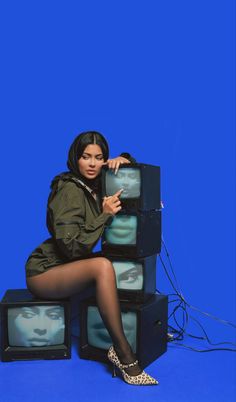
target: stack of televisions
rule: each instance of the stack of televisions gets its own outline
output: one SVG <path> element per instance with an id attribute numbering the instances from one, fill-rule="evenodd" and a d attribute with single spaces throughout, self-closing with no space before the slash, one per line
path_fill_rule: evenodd
<path id="1" fill-rule="evenodd" d="M 116 176 L 110 169 L 104 168 L 102 173 L 103 195 L 110 196 L 123 187 L 121 198 L 123 208 L 111 221 L 104 231 L 102 242 L 102 251 L 105 256 L 112 261 L 116 274 L 124 330 L 128 340 L 137 356 L 141 366 L 145 367 L 167 350 L 167 343 L 168 298 L 164 295 L 156 294 L 156 260 L 161 248 L 161 212 L 160 189 L 160 167 L 143 164 L 128 164 L 121 166 Z M 66 359 L 71 357 L 71 299 L 55 300 L 41 300 L 33 297 L 31 293 L 23 288 L 14 290 L 7 290 L 1 302 L 1 360 L 6 361 L 40 359 Z M 82 358 L 107 362 L 107 350 L 112 342 L 99 314 L 95 299 L 90 297 L 80 302 L 80 340 L 79 353 Z"/>
<path id="2" fill-rule="evenodd" d="M 160 182 L 160 167 L 143 164 L 126 164 L 121 166 L 116 175 L 109 168 L 104 168 L 102 175 L 102 184 L 103 196 L 110 196 L 123 189 L 120 199 L 123 207 L 120 212 L 114 216 L 104 232 L 102 238 L 102 247 L 103 255 L 111 261 L 115 269 L 117 285 L 121 308 L 121 314 L 125 334 L 143 369 L 166 351 L 167 341 L 168 299 L 166 295 L 156 294 L 156 261 L 161 249 L 161 215 Z M 104 326 L 95 301 L 90 298 L 81 302 L 81 318 L 80 353 L 81 358 L 103 361 L 107 361 L 107 350 L 113 342 Z"/>

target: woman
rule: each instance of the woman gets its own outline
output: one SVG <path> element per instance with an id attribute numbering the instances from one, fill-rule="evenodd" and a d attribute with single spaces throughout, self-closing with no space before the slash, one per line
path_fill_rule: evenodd
<path id="1" fill-rule="evenodd" d="M 157 384 L 157 381 L 141 370 L 123 331 L 119 302 L 117 293 L 115 271 L 110 261 L 104 257 L 91 256 L 92 249 L 98 241 L 111 217 L 117 214 L 121 209 L 120 197 L 122 189 L 113 195 L 101 200 L 101 168 L 105 164 L 116 173 L 122 163 L 130 163 L 130 157 L 128 153 L 113 159 L 108 159 L 109 155 L 108 145 L 104 137 L 98 132 L 93 131 L 82 133 L 76 137 L 70 148 L 67 164 L 69 171 L 55 177 L 51 185 L 52 190 L 49 196 L 47 212 L 47 226 L 52 237 L 36 248 L 28 259 L 26 265 L 27 286 L 32 293 L 41 298 L 52 299 L 65 298 L 79 292 L 94 282 L 96 286 L 96 299 L 101 316 L 114 344 L 108 351 L 108 359 L 113 363 L 113 367 L 117 366 L 120 370 L 125 381 L 131 384 Z"/>

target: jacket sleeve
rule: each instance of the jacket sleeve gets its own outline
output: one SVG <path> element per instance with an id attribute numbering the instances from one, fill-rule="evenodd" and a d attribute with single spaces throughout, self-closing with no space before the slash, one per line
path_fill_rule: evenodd
<path id="1" fill-rule="evenodd" d="M 91 213 L 86 217 L 85 200 L 85 196 L 84 191 L 75 184 L 68 181 L 59 191 L 49 206 L 52 218 L 54 238 L 62 254 L 70 260 L 90 254 L 93 248 L 96 244 L 101 236 L 107 222 L 111 217 L 111 215 L 106 213 L 102 213 L 96 217 Z"/>

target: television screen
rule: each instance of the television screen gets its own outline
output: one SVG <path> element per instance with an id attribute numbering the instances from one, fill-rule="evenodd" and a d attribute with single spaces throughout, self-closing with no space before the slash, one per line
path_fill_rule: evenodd
<path id="1" fill-rule="evenodd" d="M 103 196 L 111 196 L 121 189 L 123 189 L 120 198 L 122 202 L 122 208 L 127 211 L 146 210 L 161 210 L 160 189 L 160 167 L 146 164 L 124 164 L 119 167 L 119 171 L 115 174 L 112 170 L 107 167 L 103 167 L 102 172 L 102 192 Z"/>
<path id="2" fill-rule="evenodd" d="M 137 259 L 130 259 L 123 257 L 118 258 L 114 257 L 106 256 L 106 258 L 110 259 L 113 265 L 115 271 L 117 287 L 119 295 L 119 299 L 123 301 L 139 302 L 143 302 L 149 299 L 156 291 L 156 264 L 157 254 L 154 255 Z"/>
<path id="3" fill-rule="evenodd" d="M 136 244 L 137 226 L 137 216 L 131 215 L 125 215 L 121 214 L 123 215 L 117 215 L 113 218 L 111 223 L 105 230 L 105 235 L 106 239 L 109 244 L 132 244 L 130 245 Z"/>
<path id="4" fill-rule="evenodd" d="M 153 211 L 143 211 L 131 212 L 128 214 L 121 211 L 113 217 L 110 223 L 106 227 L 102 236 L 102 251 L 108 255 L 113 256 L 124 256 L 136 258 L 148 256 L 148 255 L 159 254 L 161 250 L 161 211 L 151 210 Z"/>
<path id="5" fill-rule="evenodd" d="M 1 302 L 1 333 L 2 337 L 1 348 L 1 355 L 2 361 L 42 359 L 61 359 L 70 358 L 71 354 L 70 325 L 71 325 L 70 316 L 70 303 L 69 299 L 65 299 L 57 301 L 36 299 L 28 290 L 22 289 L 8 290 L 5 294 Z"/>
<path id="6" fill-rule="evenodd" d="M 111 345 L 112 341 L 108 332 L 104 325 L 101 317 L 97 307 L 95 306 L 89 306 L 88 309 L 87 323 L 88 343 L 92 346 L 103 349 L 107 350 Z M 121 316 L 124 330 L 126 337 L 132 348 L 135 353 L 136 351 L 136 344 L 137 322 L 137 316 L 135 312 L 130 311 L 126 312 L 122 312 Z"/>
<path id="7" fill-rule="evenodd" d="M 9 346 L 40 347 L 52 345 L 58 345 L 63 344 L 65 337 L 65 325 L 64 308 L 59 305 L 41 306 L 34 305 L 36 306 L 14 307 L 8 309 L 8 332 Z"/>
<path id="8" fill-rule="evenodd" d="M 144 276 L 143 269 L 143 265 L 140 263 L 133 261 L 113 261 L 113 266 L 115 270 L 116 275 L 117 287 L 118 289 L 127 290 L 142 290 L 143 288 L 143 281 L 144 283 L 143 276 Z"/>
<path id="9" fill-rule="evenodd" d="M 135 167 L 130 167 L 125 169 L 121 167 L 116 174 L 110 169 L 106 172 L 105 189 L 107 196 L 110 196 L 116 193 L 118 190 L 123 189 L 120 199 L 132 198 L 136 198 L 140 197 L 141 184 L 140 169 Z"/>
<path id="10" fill-rule="evenodd" d="M 167 331 L 168 309 L 168 296 L 156 294 L 145 303 L 137 304 L 120 302 L 121 310 L 121 315 L 125 334 L 140 363 L 141 367 L 145 367 L 152 362 L 167 350 Z M 80 342 L 79 349 L 80 357 L 82 358 L 107 362 L 107 349 L 112 345 L 112 341 L 104 325 L 98 310 L 95 299 L 88 299 L 81 302 L 80 319 Z"/>

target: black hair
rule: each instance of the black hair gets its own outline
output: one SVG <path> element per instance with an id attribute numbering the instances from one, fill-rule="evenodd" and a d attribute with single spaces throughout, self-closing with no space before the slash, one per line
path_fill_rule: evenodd
<path id="1" fill-rule="evenodd" d="M 48 206 L 50 202 L 51 202 L 58 190 L 58 184 L 60 180 L 67 180 L 75 176 L 81 180 L 97 194 L 101 193 L 101 173 L 94 179 L 88 179 L 81 175 L 78 165 L 78 160 L 82 155 L 86 147 L 91 144 L 95 144 L 99 145 L 102 151 L 103 156 L 105 163 L 109 156 L 109 149 L 108 144 L 106 140 L 102 134 L 96 131 L 89 131 L 87 132 L 83 132 L 76 137 L 70 147 L 68 155 L 67 164 L 69 171 L 60 173 L 60 174 L 54 177 L 50 185 L 51 191 L 48 198 Z M 51 225 L 52 218 L 50 216 L 50 210 L 51 209 L 47 208 L 47 226 L 49 231 L 53 236 L 53 229 Z"/>
<path id="2" fill-rule="evenodd" d="M 70 147 L 67 162 L 67 166 L 70 171 L 77 176 L 80 176 L 78 165 L 78 159 L 80 159 L 86 147 L 91 144 L 97 144 L 101 148 L 104 160 L 107 161 L 109 156 L 109 149 L 108 144 L 106 140 L 102 134 L 96 131 L 90 131 L 86 132 L 83 132 L 77 136 Z"/>

